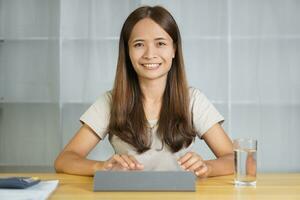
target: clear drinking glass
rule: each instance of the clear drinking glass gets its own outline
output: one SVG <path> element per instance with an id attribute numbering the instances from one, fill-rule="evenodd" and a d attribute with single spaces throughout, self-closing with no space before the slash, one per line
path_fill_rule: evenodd
<path id="1" fill-rule="evenodd" d="M 253 139 L 246 139 L 242 138 L 240 139 L 236 139 L 233 141 L 234 153 L 235 176 L 235 185 L 246 186 L 255 186 L 256 184 L 257 161 L 257 140 Z"/>

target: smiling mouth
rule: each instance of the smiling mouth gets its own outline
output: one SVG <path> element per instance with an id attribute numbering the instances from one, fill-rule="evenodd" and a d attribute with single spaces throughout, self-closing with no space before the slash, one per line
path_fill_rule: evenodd
<path id="1" fill-rule="evenodd" d="M 161 64 L 162 63 L 149 63 L 145 64 L 141 64 L 142 66 L 149 70 L 153 70 L 158 69 Z"/>

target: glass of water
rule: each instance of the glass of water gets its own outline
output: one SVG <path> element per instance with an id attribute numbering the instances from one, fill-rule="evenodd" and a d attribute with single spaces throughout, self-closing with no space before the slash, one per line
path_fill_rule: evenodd
<path id="1" fill-rule="evenodd" d="M 257 161 L 257 140 L 253 139 L 246 139 L 240 138 L 242 139 L 236 139 L 233 141 L 234 153 L 235 176 L 235 185 L 240 186 L 255 186 L 256 184 Z"/>

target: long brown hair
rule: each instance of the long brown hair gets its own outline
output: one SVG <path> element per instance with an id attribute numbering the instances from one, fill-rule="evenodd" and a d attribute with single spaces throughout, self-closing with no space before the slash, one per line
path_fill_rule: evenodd
<path id="1" fill-rule="evenodd" d="M 115 80 L 112 92 L 110 120 L 108 128 L 110 138 L 114 135 L 133 146 L 137 152 L 142 153 L 150 149 L 151 143 L 148 132 L 148 125 L 143 106 L 143 95 L 139 83 L 137 74 L 134 69 L 130 60 L 128 43 L 131 32 L 135 24 L 142 19 L 146 18 L 150 18 L 163 28 L 172 38 L 176 49 L 175 56 L 173 60 L 171 68 L 168 73 L 166 87 L 163 95 L 158 124 L 157 133 L 163 144 L 167 144 L 172 152 L 176 152 L 183 148 L 188 146 L 195 139 L 196 134 L 193 128 L 192 122 L 189 110 L 189 92 L 185 73 L 184 66 L 180 33 L 177 25 L 171 14 L 165 8 L 158 6 L 151 7 L 145 6 L 135 10 L 129 15 L 124 24 L 121 31 L 119 43 L 119 53 Z"/>

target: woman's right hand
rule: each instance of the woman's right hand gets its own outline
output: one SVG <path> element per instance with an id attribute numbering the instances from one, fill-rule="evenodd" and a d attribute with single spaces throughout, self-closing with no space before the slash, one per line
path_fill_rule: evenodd
<path id="1" fill-rule="evenodd" d="M 143 165 L 136 160 L 134 156 L 130 155 L 126 155 L 124 154 L 122 155 L 116 154 L 114 155 L 106 161 L 104 162 L 103 167 L 104 170 L 141 170 L 145 167 Z"/>

